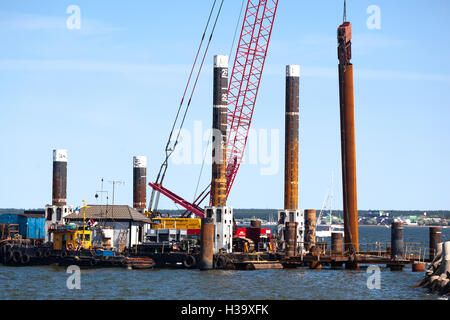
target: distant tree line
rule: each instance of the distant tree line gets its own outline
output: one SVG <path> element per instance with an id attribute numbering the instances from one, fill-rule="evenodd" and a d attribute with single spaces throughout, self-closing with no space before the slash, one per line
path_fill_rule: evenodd
<path id="1" fill-rule="evenodd" d="M 275 221 L 277 219 L 278 209 L 234 209 L 234 217 L 240 219 L 250 218 L 255 217 L 261 219 L 268 220 L 272 217 Z M 435 210 L 431 211 L 419 210 L 407 210 L 403 211 L 399 210 L 383 210 L 385 213 L 389 213 L 389 217 L 410 216 L 423 216 L 425 211 L 428 217 L 450 219 L 450 210 Z M 359 217 L 364 217 L 376 214 L 381 210 L 359 210 L 358 213 Z M 0 214 L 9 213 L 23 213 L 25 209 L 0 208 Z M 186 210 L 158 210 L 163 214 L 169 214 L 173 216 L 181 215 Z M 343 218 L 343 214 L 342 210 L 336 210 L 331 213 L 336 217 Z M 328 210 L 322 214 L 328 215 Z M 316 213 L 319 214 L 320 210 L 319 208 Z"/>

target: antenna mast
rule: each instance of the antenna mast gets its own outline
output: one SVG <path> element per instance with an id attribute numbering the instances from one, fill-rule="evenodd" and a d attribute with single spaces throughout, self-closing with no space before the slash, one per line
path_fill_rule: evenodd
<path id="1" fill-rule="evenodd" d="M 346 22 L 347 18 L 346 17 L 346 0 L 344 0 L 344 7 L 343 18 L 343 22 Z"/>

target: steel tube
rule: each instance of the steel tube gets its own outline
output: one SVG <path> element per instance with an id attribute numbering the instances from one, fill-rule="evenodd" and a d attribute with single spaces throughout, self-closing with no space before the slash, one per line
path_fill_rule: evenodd
<path id="1" fill-rule="evenodd" d="M 296 222 L 287 222 L 285 226 L 285 230 L 286 248 L 286 253 L 287 257 L 293 257 L 297 255 L 297 229 L 298 223 Z"/>
<path id="2" fill-rule="evenodd" d="M 284 210 L 298 210 L 298 170 L 299 148 L 299 91 L 300 69 L 299 65 L 289 65 L 286 69 L 286 99 L 285 103 L 286 107 L 285 120 L 285 160 L 284 193 Z"/>
<path id="3" fill-rule="evenodd" d="M 146 176 L 147 158 L 143 156 L 135 156 L 133 159 L 133 207 L 138 209 L 142 209 L 146 208 Z"/>
<path id="4" fill-rule="evenodd" d="M 438 246 L 438 244 L 442 242 L 442 228 L 440 227 L 430 227 L 429 230 L 429 259 L 431 262 L 435 258 Z"/>
<path id="5" fill-rule="evenodd" d="M 261 220 L 251 220 L 250 225 L 250 226 L 247 230 L 247 237 L 253 241 L 255 245 L 255 250 L 258 251 L 261 233 Z"/>
<path id="6" fill-rule="evenodd" d="M 339 70 L 339 78 L 341 82 L 340 90 L 341 100 L 341 145 L 342 167 L 343 189 L 344 219 L 344 235 L 346 250 L 357 252 L 359 251 L 358 221 L 357 200 L 356 165 L 355 131 L 354 112 L 353 79 L 353 66 L 350 64 L 346 65 L 340 65 Z"/>
<path id="7" fill-rule="evenodd" d="M 339 74 L 340 117 L 341 135 L 342 180 L 343 188 L 344 233 L 345 249 L 351 253 L 357 253 L 359 250 L 358 227 L 357 195 L 356 172 L 355 124 L 354 115 L 353 66 L 351 63 L 352 52 L 351 48 L 352 32 L 351 22 L 344 21 L 338 28 L 337 34 L 338 46 Z"/>
<path id="8" fill-rule="evenodd" d="M 201 222 L 201 246 L 200 259 L 199 266 L 200 270 L 209 270 L 213 269 L 214 242 L 214 221 L 210 218 L 203 218 Z"/>
<path id="9" fill-rule="evenodd" d="M 334 233 L 334 231 L 331 235 L 331 248 L 332 254 L 336 254 L 336 255 L 344 253 L 343 252 L 343 238 L 341 233 Z"/>
<path id="10" fill-rule="evenodd" d="M 315 246 L 316 238 L 316 210 L 305 210 L 305 236 L 304 234 L 305 249 L 308 251 L 313 247 Z"/>
<path id="11" fill-rule="evenodd" d="M 219 55 L 214 57 L 214 63 L 213 106 L 213 123 L 212 127 L 213 131 L 212 146 L 212 173 L 211 196 L 211 206 L 223 207 L 226 206 L 227 190 L 226 164 L 227 148 L 227 110 L 228 100 L 227 96 L 228 88 L 228 56 L 221 56 Z"/>
<path id="12" fill-rule="evenodd" d="M 394 222 L 391 226 L 391 259 L 396 260 L 398 260 L 403 259 L 404 255 L 404 227 L 402 223 L 400 222 Z"/>
<path id="13" fill-rule="evenodd" d="M 65 206 L 67 197 L 67 150 L 58 149 L 53 151 L 53 173 L 52 196 L 52 205 L 59 206 Z"/>

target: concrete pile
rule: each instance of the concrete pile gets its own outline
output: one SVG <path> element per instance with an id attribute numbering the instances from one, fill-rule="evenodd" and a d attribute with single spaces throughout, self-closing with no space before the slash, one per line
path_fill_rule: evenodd
<path id="1" fill-rule="evenodd" d="M 441 295 L 446 296 L 450 296 L 450 241 L 438 244 L 437 249 L 436 255 L 434 259 L 431 263 L 424 279 L 415 286 L 419 287 L 419 286 L 428 288 L 432 293 Z"/>

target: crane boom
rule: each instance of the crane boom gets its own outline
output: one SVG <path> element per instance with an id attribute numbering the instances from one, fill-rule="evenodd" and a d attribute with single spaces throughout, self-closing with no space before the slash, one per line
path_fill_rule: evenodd
<path id="1" fill-rule="evenodd" d="M 227 198 L 234 182 L 244 154 L 254 109 L 267 54 L 279 0 L 248 0 L 237 49 L 228 89 L 227 123 L 229 130 L 227 141 Z M 188 211 L 202 218 L 203 214 L 200 210 L 200 205 L 206 196 L 199 196 L 194 203 L 188 202 L 157 183 L 149 183 L 153 189 L 162 193 L 170 199 L 184 207 Z M 201 193 L 209 195 L 210 185 Z"/>
<path id="2" fill-rule="evenodd" d="M 248 0 L 247 7 L 229 85 L 228 96 L 228 123 L 229 131 L 227 143 L 227 197 L 229 194 L 232 186 L 235 179 L 243 157 L 253 114 L 260 83 L 273 27 L 274 20 L 277 10 L 278 0 Z"/>

